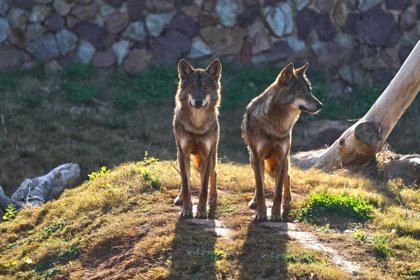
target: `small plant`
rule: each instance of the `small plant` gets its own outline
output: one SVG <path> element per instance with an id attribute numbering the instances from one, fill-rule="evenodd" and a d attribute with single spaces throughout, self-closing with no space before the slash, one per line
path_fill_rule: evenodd
<path id="1" fill-rule="evenodd" d="M 392 253 L 391 247 L 390 249 L 388 245 L 388 241 L 384 236 L 380 235 L 377 235 L 372 238 L 372 244 L 375 255 L 382 258 L 385 258 L 391 255 Z"/>
<path id="2" fill-rule="evenodd" d="M 62 88 L 68 101 L 69 101 L 76 104 L 89 103 L 91 102 L 93 97 L 97 96 L 97 89 L 92 86 L 82 82 L 68 82 L 63 85 Z"/>
<path id="3" fill-rule="evenodd" d="M 129 92 L 122 92 L 124 93 L 115 96 L 113 104 L 114 104 L 114 107 L 120 110 L 125 110 L 127 111 L 135 109 L 139 103 L 139 97 Z"/>
<path id="4" fill-rule="evenodd" d="M 16 74 L 12 73 L 2 73 L 0 76 L 0 91 L 12 90 L 16 88 L 18 83 L 17 81 Z"/>
<path id="5" fill-rule="evenodd" d="M 61 219 L 56 222 L 48 226 L 44 227 L 40 234 L 42 238 L 46 239 L 52 234 L 58 231 L 59 230 L 64 228 L 65 224 L 65 222 Z"/>
<path id="6" fill-rule="evenodd" d="M 79 63 L 74 63 L 65 68 L 65 69 L 62 75 L 64 79 L 75 80 L 77 81 L 82 80 L 86 80 L 91 78 L 95 75 L 96 71 L 94 67 L 92 65 Z"/>
<path id="7" fill-rule="evenodd" d="M 158 162 L 159 160 L 158 158 L 152 157 L 149 156 L 148 151 L 145 151 L 144 153 L 144 157 L 142 163 L 147 166 L 148 165 Z"/>
<path id="8" fill-rule="evenodd" d="M 356 230 L 353 235 L 357 242 L 358 241 L 360 243 L 365 243 L 367 240 L 367 235 L 363 232 L 359 230 Z"/>
<path id="9" fill-rule="evenodd" d="M 106 174 L 111 172 L 112 171 L 105 166 L 102 166 L 98 172 L 90 172 L 92 173 L 88 174 L 89 180 L 93 180 L 102 176 Z"/>
<path id="10" fill-rule="evenodd" d="M 207 259 L 212 260 L 210 261 L 215 261 L 219 260 L 228 259 L 229 257 L 229 255 L 223 251 L 218 249 L 214 249 L 213 251 L 206 250 L 201 252 L 200 255 L 201 255 Z"/>
<path id="11" fill-rule="evenodd" d="M 34 109 L 40 105 L 42 101 L 42 97 L 38 94 L 33 94 L 25 96 L 22 99 L 23 104 L 28 108 Z"/>
<path id="12" fill-rule="evenodd" d="M 140 171 L 142 175 L 143 180 L 147 183 L 150 188 L 154 190 L 159 190 L 161 186 L 161 184 L 159 180 L 156 176 L 152 175 L 147 168 L 142 168 Z"/>
<path id="13" fill-rule="evenodd" d="M 352 218 L 361 221 L 365 221 L 373 218 L 373 208 L 366 200 L 350 195 L 349 196 L 342 194 L 336 195 L 320 192 L 311 195 L 304 203 L 301 209 L 298 210 L 298 219 L 318 224 L 320 216 L 336 216 Z"/>
<path id="14" fill-rule="evenodd" d="M 3 220 L 5 221 L 9 221 L 14 219 L 16 215 L 17 211 L 16 205 L 12 204 L 10 204 L 6 207 L 5 212 L 5 214 L 3 216 Z"/>
<path id="15" fill-rule="evenodd" d="M 285 258 L 287 262 L 292 263 L 305 263 L 307 264 L 312 263 L 316 261 L 313 253 L 311 252 L 296 252 L 298 253 L 293 253 L 287 254 Z"/>

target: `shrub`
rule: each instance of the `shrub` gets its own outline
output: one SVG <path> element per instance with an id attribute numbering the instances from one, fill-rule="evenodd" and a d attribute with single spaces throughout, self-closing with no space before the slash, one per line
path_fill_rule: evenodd
<path id="1" fill-rule="evenodd" d="M 335 216 L 352 218 L 361 221 L 365 221 L 373 218 L 373 208 L 366 200 L 350 195 L 348 196 L 343 194 L 335 195 L 322 192 L 310 195 L 308 199 L 304 203 L 300 210 L 298 210 L 298 219 L 316 223 L 319 221 L 319 216 Z"/>
<path id="2" fill-rule="evenodd" d="M 12 90 L 16 88 L 18 83 L 17 84 L 17 79 L 15 74 L 11 73 L 1 73 L 0 76 L 0 91 Z"/>
<path id="3" fill-rule="evenodd" d="M 64 69 L 62 76 L 65 79 L 78 81 L 79 80 L 86 80 L 92 78 L 96 73 L 96 69 L 92 65 L 79 63 L 73 63 Z"/>
<path id="4" fill-rule="evenodd" d="M 16 215 L 17 211 L 16 206 L 14 204 L 10 204 L 6 207 L 5 212 L 5 213 L 2 218 L 3 218 L 4 221 L 9 221 L 14 219 Z"/>
<path id="5" fill-rule="evenodd" d="M 385 258 L 391 255 L 392 254 L 392 250 L 390 249 L 388 245 L 388 241 L 384 236 L 380 235 L 377 235 L 372 238 L 372 244 L 375 255 L 382 258 Z"/>
<path id="6" fill-rule="evenodd" d="M 90 180 L 93 180 L 102 176 L 106 174 L 111 172 L 112 171 L 105 166 L 102 166 L 100 170 L 97 172 L 91 172 L 88 176 Z"/>
<path id="7" fill-rule="evenodd" d="M 89 103 L 91 102 L 93 97 L 97 96 L 97 90 L 93 86 L 86 84 L 82 82 L 76 82 L 72 83 L 65 83 L 62 87 L 66 96 L 67 99 L 71 102 L 77 104 L 85 103 Z"/>
<path id="8" fill-rule="evenodd" d="M 121 94 L 119 94 L 114 97 L 114 101 L 113 103 L 115 108 L 119 109 L 120 110 L 126 110 L 128 111 L 136 108 L 139 102 L 139 97 L 129 92 L 124 92 Z"/>

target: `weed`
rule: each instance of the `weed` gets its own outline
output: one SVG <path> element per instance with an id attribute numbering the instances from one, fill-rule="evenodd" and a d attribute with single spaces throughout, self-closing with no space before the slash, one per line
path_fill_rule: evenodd
<path id="1" fill-rule="evenodd" d="M 398 275 L 402 278 L 401 279 L 411 280 L 420 279 L 420 268 L 416 268 L 418 269 L 411 270 L 403 273 L 401 273 Z"/>
<path id="2" fill-rule="evenodd" d="M 286 261 L 290 263 L 305 263 L 307 264 L 312 263 L 316 261 L 313 252 L 298 252 L 294 253 L 288 253 L 285 258 Z"/>
<path id="3" fill-rule="evenodd" d="M 219 260 L 228 259 L 230 256 L 226 253 L 223 251 L 216 248 L 212 251 L 206 250 L 200 252 L 200 255 L 204 257 L 210 261 L 215 261 Z"/>
<path id="4" fill-rule="evenodd" d="M 76 104 L 91 103 L 93 97 L 97 96 L 97 92 L 96 88 L 92 86 L 82 82 L 69 82 L 64 84 L 63 84 L 62 88 L 68 101 L 69 101 Z"/>
<path id="5" fill-rule="evenodd" d="M 37 108 L 41 103 L 42 101 L 42 97 L 38 94 L 32 94 L 30 95 L 29 95 L 22 97 L 22 101 L 25 106 L 25 107 L 33 109 Z"/>
<path id="6" fill-rule="evenodd" d="M 16 205 L 12 204 L 10 204 L 6 207 L 5 212 L 5 213 L 2 218 L 3 218 L 3 221 L 8 221 L 13 220 L 16 216 L 17 210 Z"/>
<path id="7" fill-rule="evenodd" d="M 142 189 L 145 191 L 150 190 L 150 188 L 153 190 L 159 190 L 161 186 L 161 184 L 159 180 L 156 176 L 152 175 L 147 168 L 141 168 L 140 171 L 143 179 L 146 183 L 145 188 Z"/>
<path id="8" fill-rule="evenodd" d="M 111 172 L 112 171 L 105 166 L 102 166 L 98 172 L 90 172 L 92 173 L 88 174 L 89 180 L 93 180 L 97 178 L 101 177 L 106 174 Z"/>
<path id="9" fill-rule="evenodd" d="M 17 78 L 15 73 L 2 73 L 0 76 L 0 91 L 12 90 L 16 89 L 18 82 Z"/>
<path id="10" fill-rule="evenodd" d="M 361 221 L 365 221 L 373 218 L 373 208 L 366 200 L 350 195 L 348 196 L 343 194 L 335 195 L 322 192 L 313 194 L 304 202 L 302 207 L 298 211 L 298 219 L 318 224 L 320 216 L 336 216 L 352 218 Z"/>
<path id="11" fill-rule="evenodd" d="M 74 247 L 71 247 L 71 248 L 60 251 L 57 257 L 57 261 L 62 264 L 68 263 L 70 261 L 76 259 L 81 255 L 77 246 Z"/>
<path id="12" fill-rule="evenodd" d="M 114 97 L 114 102 L 113 100 L 114 107 L 120 110 L 127 110 L 127 111 L 135 109 L 138 106 L 139 102 L 139 97 L 130 92 L 124 92 L 120 94 L 119 94 Z"/>
<path id="13" fill-rule="evenodd" d="M 374 252 L 377 257 L 385 258 L 391 255 L 392 255 L 392 251 L 388 244 L 388 241 L 384 236 L 380 235 L 375 235 L 372 239 L 372 244 Z"/>
<path id="14" fill-rule="evenodd" d="M 150 157 L 147 150 L 146 152 L 145 150 L 144 155 L 144 157 L 142 162 L 141 163 L 146 166 L 154 163 L 159 162 L 159 159 L 154 157 Z"/>
<path id="15" fill-rule="evenodd" d="M 61 219 L 56 222 L 48 226 L 44 227 L 42 231 L 40 232 L 40 236 L 45 239 L 46 239 L 52 234 L 59 230 L 64 228 L 65 224 L 65 222 Z"/>
<path id="16" fill-rule="evenodd" d="M 67 66 L 64 70 L 61 76 L 65 79 L 77 81 L 90 79 L 91 78 L 96 74 L 96 69 L 92 65 L 79 63 L 72 63 L 71 65 Z"/>
<path id="17" fill-rule="evenodd" d="M 357 230 L 356 230 L 353 235 L 357 242 L 361 243 L 365 243 L 367 240 L 367 236 L 364 232 Z"/>

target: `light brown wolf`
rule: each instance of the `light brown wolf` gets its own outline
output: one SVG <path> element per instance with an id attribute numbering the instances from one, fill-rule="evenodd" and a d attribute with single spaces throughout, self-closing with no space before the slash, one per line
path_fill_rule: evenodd
<path id="1" fill-rule="evenodd" d="M 293 126 L 298 119 L 301 111 L 305 111 L 312 114 L 317 112 L 322 108 L 322 103 L 312 95 L 310 82 L 305 74 L 308 64 L 296 69 L 289 63 L 280 73 L 275 81 L 261 94 L 252 100 L 246 109 L 241 126 L 242 136 L 249 149 L 250 157 L 250 162 L 254 172 L 256 184 L 256 190 L 252 199 L 249 204 L 250 208 L 257 209 L 256 220 L 266 220 L 267 218 L 264 190 L 264 170 L 275 178 L 275 192 L 273 202 L 271 220 L 276 221 L 281 221 L 281 207 L 283 198 L 283 214 L 289 208 L 291 197 L 289 169 L 289 156 L 291 144 L 291 133 Z"/>
<path id="2" fill-rule="evenodd" d="M 208 184 L 210 180 L 209 202 L 210 208 L 215 209 L 217 202 L 217 197 L 216 184 L 217 176 L 216 169 L 217 151 L 219 136 L 218 108 L 220 104 L 221 96 L 221 86 L 220 82 L 222 67 L 220 61 L 216 59 L 205 69 L 194 69 L 185 59 L 178 62 L 179 81 L 178 90 L 176 96 L 176 105 L 174 113 L 173 127 L 178 151 L 177 157 L 179 162 L 182 184 L 179 194 L 174 201 L 175 204 L 183 206 L 181 214 L 181 218 L 188 218 L 192 217 L 192 207 L 190 187 L 190 158 L 195 168 L 199 170 L 201 177 L 201 187 L 196 217 L 199 218 L 207 218 L 207 213 L 206 208 L 208 193 Z"/>

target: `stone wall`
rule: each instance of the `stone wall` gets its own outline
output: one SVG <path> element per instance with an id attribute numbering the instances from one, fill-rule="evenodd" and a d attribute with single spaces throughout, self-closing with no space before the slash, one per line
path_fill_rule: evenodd
<path id="1" fill-rule="evenodd" d="M 0 0 L 0 69 L 27 67 L 43 62 L 49 70 L 58 69 L 75 61 L 91 64 L 100 68 L 122 67 L 131 72 L 142 70 L 150 63 L 175 64 L 180 58 L 199 59 L 214 57 L 235 59 L 243 63 L 267 63 L 293 61 L 308 61 L 329 71 L 330 76 L 351 84 L 357 84 L 389 81 L 420 37 L 420 0 L 297 0 L 291 1 L 255 0 L 52 0 Z"/>

